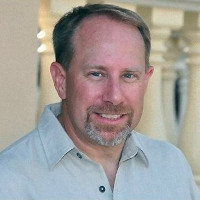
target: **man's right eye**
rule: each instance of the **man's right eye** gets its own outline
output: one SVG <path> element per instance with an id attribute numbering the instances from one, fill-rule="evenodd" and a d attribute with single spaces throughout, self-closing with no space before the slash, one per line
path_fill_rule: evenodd
<path id="1" fill-rule="evenodd" d="M 92 71 L 87 73 L 87 77 L 91 80 L 99 81 L 103 79 L 106 75 L 106 74 L 100 71 Z"/>
<path id="2" fill-rule="evenodd" d="M 104 79 L 107 75 L 105 71 L 92 69 L 92 70 L 87 71 L 85 75 L 88 79 L 93 80 L 99 81 L 100 80 Z"/>

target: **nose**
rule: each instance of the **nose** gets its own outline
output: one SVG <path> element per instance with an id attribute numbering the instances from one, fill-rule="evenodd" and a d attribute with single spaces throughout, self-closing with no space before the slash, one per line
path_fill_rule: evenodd
<path id="1" fill-rule="evenodd" d="M 111 79 L 110 79 L 106 81 L 105 87 L 103 95 L 103 101 L 108 103 L 112 103 L 114 105 L 118 105 L 122 103 L 123 103 L 123 99 L 124 97 L 122 89 L 119 81 Z"/>

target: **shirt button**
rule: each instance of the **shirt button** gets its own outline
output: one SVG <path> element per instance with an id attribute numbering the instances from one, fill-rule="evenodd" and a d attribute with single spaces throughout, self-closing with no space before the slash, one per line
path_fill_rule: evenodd
<path id="1" fill-rule="evenodd" d="M 104 193 L 106 189 L 105 188 L 104 186 L 100 186 L 99 189 L 100 192 L 103 193 Z"/>
<path id="2" fill-rule="evenodd" d="M 82 155 L 79 153 L 76 154 L 78 158 L 82 159 Z"/>

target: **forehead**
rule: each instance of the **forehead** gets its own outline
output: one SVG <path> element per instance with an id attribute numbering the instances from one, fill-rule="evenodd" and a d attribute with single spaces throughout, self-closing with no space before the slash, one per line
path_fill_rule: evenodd
<path id="1" fill-rule="evenodd" d="M 88 42 L 94 40 L 97 42 L 100 41 L 112 40 L 113 38 L 120 37 L 127 38 L 127 40 L 130 40 L 131 38 L 135 38 L 135 40 L 141 42 L 141 39 L 143 42 L 143 39 L 139 31 L 135 26 L 128 24 L 122 22 L 118 20 L 105 15 L 101 15 L 97 16 L 91 16 L 87 18 L 84 19 L 77 28 L 74 35 L 74 43 L 77 44 L 77 42 Z"/>
<path id="2" fill-rule="evenodd" d="M 79 65 L 88 64 L 98 64 L 106 66 L 116 65 L 117 64 L 121 66 L 129 65 L 131 64 L 143 66 L 145 62 L 145 49 L 143 39 L 138 29 L 135 27 L 128 24 L 128 25 L 106 16 L 94 16 L 86 19 L 81 23 L 75 32 L 73 40 L 74 50 L 74 55 L 72 61 L 76 61 Z"/>

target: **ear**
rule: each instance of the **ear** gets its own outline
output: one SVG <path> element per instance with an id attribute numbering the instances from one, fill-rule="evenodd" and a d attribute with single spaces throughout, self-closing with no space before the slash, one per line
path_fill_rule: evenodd
<path id="1" fill-rule="evenodd" d="M 51 74 L 54 84 L 56 90 L 60 98 L 64 100 L 65 98 L 66 100 L 66 73 L 62 66 L 58 63 L 57 62 L 53 62 L 50 67 L 50 70 Z"/>
<path id="2" fill-rule="evenodd" d="M 147 70 L 146 71 L 146 82 L 145 80 L 146 84 L 146 89 L 148 85 L 150 79 L 153 74 L 154 71 L 154 67 L 153 66 L 149 66 Z"/>
<path id="3" fill-rule="evenodd" d="M 149 66 L 146 72 L 146 78 L 149 80 L 153 74 L 154 70 L 154 67 L 153 66 Z"/>

